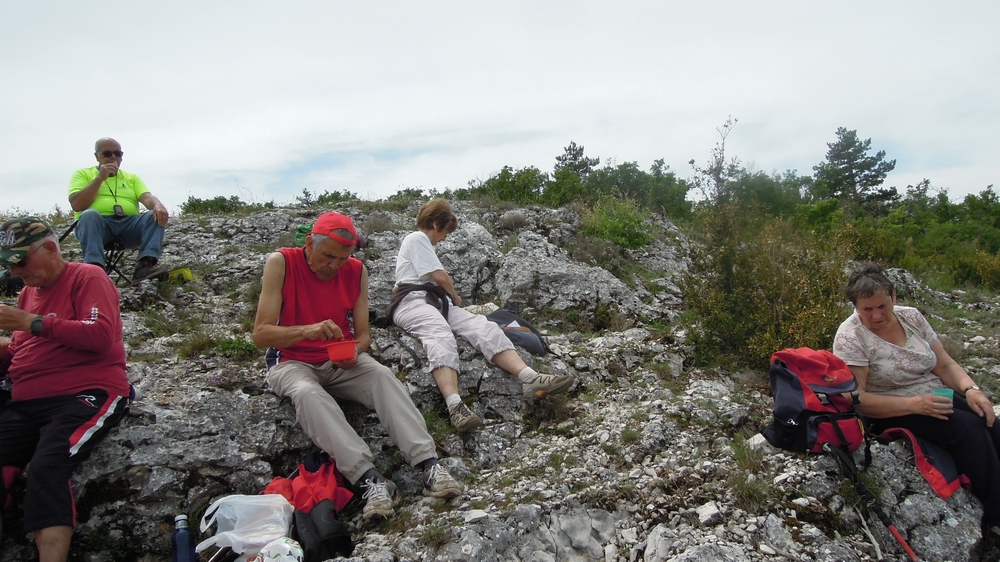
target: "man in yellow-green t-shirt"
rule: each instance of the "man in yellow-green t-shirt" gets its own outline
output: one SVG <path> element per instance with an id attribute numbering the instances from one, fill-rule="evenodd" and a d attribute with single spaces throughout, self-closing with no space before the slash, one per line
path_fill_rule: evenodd
<path id="1" fill-rule="evenodd" d="M 95 143 L 95 156 L 99 165 L 78 170 L 74 174 L 69 185 L 69 202 L 76 215 L 77 222 L 75 232 L 83 249 L 83 261 L 104 267 L 104 245 L 114 237 L 119 237 L 127 248 L 139 248 L 139 257 L 133 277 L 134 284 L 146 279 L 165 277 L 167 270 L 157 265 L 161 251 L 165 226 L 169 218 L 167 210 L 137 175 L 120 170 L 123 154 L 120 144 L 112 138 L 102 138 Z M 138 203 L 146 207 L 150 212 L 140 213 Z"/>

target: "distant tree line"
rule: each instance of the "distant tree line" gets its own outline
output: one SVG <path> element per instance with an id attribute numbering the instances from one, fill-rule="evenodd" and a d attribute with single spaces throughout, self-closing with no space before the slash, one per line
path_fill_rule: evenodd
<path id="1" fill-rule="evenodd" d="M 647 171 L 631 160 L 620 164 L 585 155 L 584 146 L 569 142 L 549 173 L 532 166 L 517 169 L 506 165 L 485 180 L 471 180 L 466 188 L 441 192 L 407 188 L 373 205 L 406 208 L 412 201 L 434 196 L 570 208 L 580 213 L 583 226 L 568 250 L 574 259 L 603 266 L 627 283 L 644 274 L 626 250 L 642 247 L 659 233 L 650 220 L 654 213 L 678 221 L 698 243 L 693 250 L 690 271 L 681 282 L 688 310 L 681 320 L 689 329 L 699 363 L 729 362 L 764 367 L 771 353 L 785 347 L 829 348 L 836 328 L 847 312 L 843 290 L 845 271 L 853 261 L 870 260 L 908 269 L 936 288 L 969 287 L 1000 289 L 1000 201 L 992 185 L 956 203 L 927 179 L 900 191 L 883 183 L 897 163 L 853 130 L 838 128 L 823 161 L 814 166 L 812 176 L 792 171 L 766 173 L 726 155 L 725 141 L 738 121 L 731 118 L 718 130 L 721 138 L 703 165 L 691 161 L 693 176 L 681 179 L 658 158 Z M 246 203 L 235 197 L 202 200 L 192 197 L 181 207 L 184 213 L 244 213 L 273 207 L 273 203 Z M 305 188 L 295 203 L 306 208 L 357 199 L 350 191 L 314 193 Z M 687 197 L 692 190 L 701 195 L 695 203 Z"/>
<path id="2" fill-rule="evenodd" d="M 571 141 L 562 155 L 558 156 L 551 175 L 533 166 L 515 169 L 507 165 L 487 179 L 470 181 L 467 189 L 456 190 L 454 194 L 458 199 L 486 197 L 525 205 L 536 204 L 558 207 L 577 202 L 593 205 L 603 200 L 611 199 L 628 201 L 638 207 L 668 217 L 682 219 L 690 217 L 693 204 L 685 198 L 691 186 L 683 179 L 678 179 L 661 158 L 656 160 L 648 171 L 643 171 L 634 160 L 616 164 L 610 160 L 603 166 L 599 166 L 600 159 L 585 156 L 584 147 Z"/>

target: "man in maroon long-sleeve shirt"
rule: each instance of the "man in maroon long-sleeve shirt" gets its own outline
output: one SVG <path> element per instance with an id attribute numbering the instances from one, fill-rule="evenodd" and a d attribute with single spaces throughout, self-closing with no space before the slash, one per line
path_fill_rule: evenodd
<path id="1" fill-rule="evenodd" d="M 26 286 L 19 295 L 17 307 L 0 305 L 0 330 L 13 331 L 12 338 L 0 338 L 0 374 L 5 372 L 12 384 L 11 399 L 0 412 L 0 466 L 24 467 L 30 461 L 25 504 L 24 528 L 34 532 L 41 562 L 65 561 L 75 523 L 75 508 L 70 478 L 73 471 L 120 420 L 128 408 L 130 388 L 125 372 L 125 355 L 117 289 L 99 266 L 64 261 L 61 255 L 57 237 L 48 223 L 35 217 L 23 217 L 0 224 L 0 264 L 24 280 Z"/>

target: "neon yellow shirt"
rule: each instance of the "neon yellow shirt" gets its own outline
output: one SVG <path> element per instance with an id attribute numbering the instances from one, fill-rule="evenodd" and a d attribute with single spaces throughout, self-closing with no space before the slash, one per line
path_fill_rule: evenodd
<path id="1" fill-rule="evenodd" d="M 98 192 L 93 203 L 89 208 L 97 210 L 101 215 L 114 216 L 114 205 L 121 205 L 126 216 L 137 215 L 139 211 L 139 196 L 150 191 L 146 185 L 137 175 L 126 172 L 119 169 L 116 175 L 105 180 Z M 94 166 L 78 170 L 72 176 L 69 188 L 69 195 L 82 190 L 98 176 L 98 168 Z M 80 214 L 78 211 L 73 218 L 78 219 Z"/>

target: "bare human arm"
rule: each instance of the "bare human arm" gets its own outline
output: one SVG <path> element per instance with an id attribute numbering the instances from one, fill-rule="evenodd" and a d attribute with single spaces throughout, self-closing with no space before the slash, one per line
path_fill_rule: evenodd
<path id="1" fill-rule="evenodd" d="M 952 402 L 946 397 L 929 394 L 907 397 L 889 396 L 869 393 L 865 391 L 869 370 L 868 366 L 849 366 L 859 385 L 859 403 L 855 408 L 864 415 L 871 418 L 886 418 L 914 414 L 925 415 L 945 420 L 953 413 Z M 960 393 L 976 382 L 946 353 L 939 339 L 931 346 L 937 357 L 937 365 L 931 370 L 947 386 Z M 988 426 L 992 426 L 995 416 L 991 403 L 981 391 L 971 390 L 965 397 L 973 411 L 985 419 Z"/>
<path id="2" fill-rule="evenodd" d="M 931 371 L 940 378 L 945 385 L 959 393 L 963 393 L 970 386 L 977 384 L 967 373 L 944 349 L 939 339 L 931 346 L 937 358 L 937 364 Z M 977 415 L 985 418 L 988 427 L 992 427 L 995 417 L 992 404 L 982 391 L 976 390 L 970 390 L 965 397 L 970 406 Z"/>
<path id="3" fill-rule="evenodd" d="M 462 307 L 462 300 L 455 290 L 453 282 L 449 274 L 444 269 L 438 269 L 429 274 L 430 278 L 450 295 L 453 303 L 457 306 Z"/>
<path id="4" fill-rule="evenodd" d="M 342 330 L 331 319 L 313 324 L 297 326 L 279 326 L 278 321 L 280 317 L 282 305 L 282 290 L 285 274 L 285 257 L 279 252 L 274 252 L 268 256 L 264 267 L 262 287 L 255 319 L 253 334 L 254 344 L 259 348 L 273 347 L 286 348 L 306 339 L 326 341 L 345 339 Z"/>
<path id="5" fill-rule="evenodd" d="M 865 390 L 869 371 L 868 366 L 848 366 L 858 381 L 858 389 L 860 402 L 856 407 L 857 411 L 870 418 L 886 418 L 913 414 L 926 415 L 940 419 L 946 420 L 953 411 L 952 403 L 948 398 L 931 394 L 908 397 L 893 396 L 869 393 Z"/>
<path id="6" fill-rule="evenodd" d="M 19 308 L 7 305 L 0 305 L 0 329 L 4 330 L 13 331 L 17 330 L 26 332 L 30 331 L 31 322 L 39 315 L 25 311 Z"/>
<path id="7" fill-rule="evenodd" d="M 166 226 L 169 216 L 168 212 L 159 200 L 148 191 L 139 196 L 138 200 L 149 210 L 154 213 L 154 217 L 157 223 L 162 227 Z"/>

